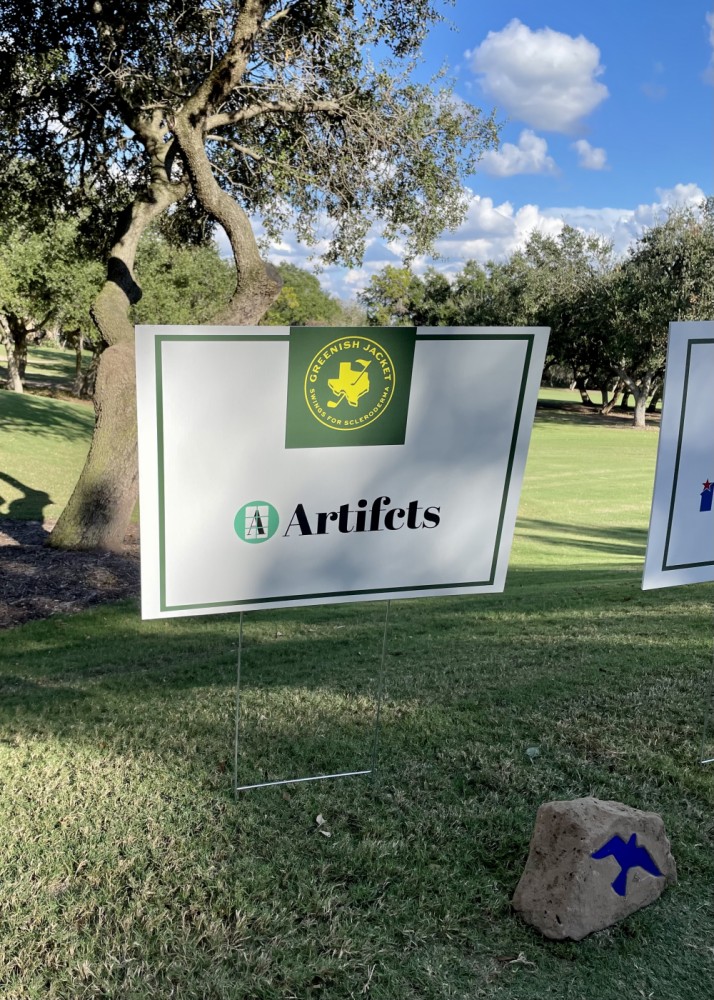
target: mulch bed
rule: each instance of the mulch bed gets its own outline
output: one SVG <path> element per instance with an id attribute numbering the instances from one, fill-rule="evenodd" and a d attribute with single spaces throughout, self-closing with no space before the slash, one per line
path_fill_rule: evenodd
<path id="1" fill-rule="evenodd" d="M 44 618 L 60 613 L 76 612 L 105 601 L 138 596 L 140 583 L 138 526 L 133 525 L 125 541 L 124 551 L 120 553 L 62 551 L 50 548 L 45 543 L 53 525 L 0 518 L 0 629 L 11 627 L 33 619 Z"/>

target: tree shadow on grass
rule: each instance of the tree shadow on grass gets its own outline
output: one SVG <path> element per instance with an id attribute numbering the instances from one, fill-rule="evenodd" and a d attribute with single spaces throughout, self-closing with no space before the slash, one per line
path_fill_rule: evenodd
<path id="1" fill-rule="evenodd" d="M 59 402 L 7 391 L 0 391 L 0 416 L 3 432 L 19 432 L 36 436 L 58 437 L 71 441 L 89 440 L 94 423 L 94 416 L 92 408 L 81 404 Z"/>
<path id="2" fill-rule="evenodd" d="M 596 408 L 585 407 L 578 404 L 564 404 L 547 401 L 539 401 L 536 412 L 535 423 L 557 424 L 575 426 L 591 425 L 601 428 L 612 428 L 626 430 L 637 430 L 634 426 L 634 414 L 630 411 L 614 411 L 608 414 L 603 414 Z M 648 413 L 646 417 L 646 429 L 659 429 L 661 419 L 660 413 Z"/>
<path id="3" fill-rule="evenodd" d="M 400 705 L 421 700 L 450 712 L 456 703 L 480 704 L 486 726 L 490 700 L 508 714 L 510 705 L 566 696 L 584 684 L 581 667 L 591 661 L 628 658 L 628 669 L 607 677 L 608 698 L 614 685 L 628 691 L 657 659 L 681 659 L 687 638 L 702 632 L 702 602 L 711 596 L 701 587 L 682 608 L 681 596 L 667 591 L 641 593 L 638 575 L 631 571 L 520 571 L 510 573 L 506 594 L 394 603 L 387 641 L 386 682 L 391 711 L 385 712 L 385 725 L 397 724 Z M 100 607 L 87 614 L 50 619 L 4 634 L 6 672 L 0 667 L 0 685 L 10 683 L 11 703 L 0 694 L 0 711 L 12 728 L 34 728 L 38 721 L 61 738 L 91 743 L 103 728 L 102 740 L 118 752 L 154 749 L 179 763 L 190 745 L 224 758 L 232 739 L 239 627 L 237 615 L 141 622 L 134 603 Z M 364 759 L 371 734 L 372 714 L 384 632 L 384 602 L 256 613 L 245 625 L 241 668 L 245 712 L 269 758 L 304 746 L 336 744 L 349 761 Z M 593 648 L 592 622 L 581 633 L 580 617 L 594 611 L 597 619 L 597 649 Z M 417 743 L 430 738 L 419 731 Z M 637 635 L 646 645 L 639 651 Z M 667 622 L 676 619 L 676 632 Z"/>
<path id="4" fill-rule="evenodd" d="M 545 548 L 572 548 L 601 553 L 608 556 L 624 555 L 629 557 L 644 559 L 647 537 L 646 528 L 628 528 L 606 525 L 600 527 L 558 523 L 539 519 L 533 519 L 518 517 L 516 532 L 520 537 Z"/>

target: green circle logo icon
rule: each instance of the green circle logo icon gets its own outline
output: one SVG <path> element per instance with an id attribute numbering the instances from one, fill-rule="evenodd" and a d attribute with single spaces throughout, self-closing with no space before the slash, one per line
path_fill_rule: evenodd
<path id="1" fill-rule="evenodd" d="M 277 531 L 279 524 L 279 516 L 275 507 L 263 500 L 256 500 L 245 504 L 238 511 L 234 520 L 234 528 L 236 533 L 241 540 L 250 544 L 256 544 L 264 542 L 271 538 Z"/>
<path id="2" fill-rule="evenodd" d="M 344 337 L 327 343 L 312 359 L 305 374 L 304 385 L 305 402 L 314 418 L 324 426 L 332 430 L 344 432 L 357 431 L 375 422 L 387 409 L 394 395 L 396 380 L 395 366 L 387 350 L 376 341 L 362 337 L 356 338 Z"/>

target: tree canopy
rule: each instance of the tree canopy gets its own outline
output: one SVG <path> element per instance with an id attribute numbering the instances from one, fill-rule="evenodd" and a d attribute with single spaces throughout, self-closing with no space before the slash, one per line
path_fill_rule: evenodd
<path id="1" fill-rule="evenodd" d="M 323 289 L 317 276 L 309 271 L 287 262 L 283 262 L 277 267 L 282 283 L 280 294 L 261 320 L 261 325 L 310 326 L 345 326 L 354 325 L 357 318 L 354 309 L 346 305 Z M 366 317 L 361 316 L 361 321 L 366 322 Z"/>
<path id="2" fill-rule="evenodd" d="M 164 233 L 181 242 L 205 240 L 214 221 L 223 226 L 233 251 L 237 287 L 212 322 L 252 324 L 258 321 L 279 293 L 279 276 L 262 261 L 250 220 L 258 215 L 269 240 L 290 226 L 306 242 L 325 235 L 323 258 L 352 265 L 361 259 L 369 226 L 378 219 L 386 238 L 400 238 L 409 253 L 427 252 L 444 229 L 458 224 L 465 209 L 462 179 L 498 137 L 494 119 L 442 89 L 415 83 L 408 72 L 424 35 L 441 15 L 438 0 L 135 0 L 92 0 L 79 6 L 72 0 L 7 0 L 0 8 L 0 204 L 31 219 L 38 213 L 83 211 L 83 235 L 108 256 L 107 279 L 92 308 L 105 345 L 97 381 L 95 435 L 81 479 L 53 534 L 53 544 L 109 547 L 120 543 L 136 494 L 136 435 L 130 423 L 133 406 L 133 329 L 129 310 L 142 294 L 133 270 L 140 235 L 160 218 Z"/>
<path id="3" fill-rule="evenodd" d="M 697 208 L 674 210 L 643 233 L 623 258 L 616 258 L 608 241 L 567 226 L 556 237 L 533 231 L 523 248 L 501 263 L 468 261 L 451 283 L 431 269 L 420 278 L 407 268 L 386 267 L 372 278 L 361 296 L 371 323 L 450 325 L 548 325 L 551 329 L 546 366 L 561 370 L 579 388 L 586 403 L 588 385 L 601 391 L 606 411 L 621 390 L 635 399 L 635 426 L 644 426 L 646 404 L 662 390 L 669 322 L 680 320 L 711 319 L 714 314 L 714 199 L 709 199 Z"/>
<path id="4" fill-rule="evenodd" d="M 85 4 L 40 0 L 32 5 L 8 0 L 0 13 L 0 156 L 5 186 L 57 205 L 90 204 L 87 230 L 120 212 L 137 193 L 155 191 L 182 205 L 173 217 L 176 231 L 200 239 L 206 214 L 224 223 L 231 240 L 238 216 L 218 191 L 229 192 L 245 212 L 258 214 L 271 238 L 290 225 L 308 240 L 325 219 L 333 225 L 325 256 L 351 265 L 360 258 L 367 228 L 375 217 L 385 226 L 385 237 L 404 237 L 412 250 L 425 250 L 442 231 L 459 220 L 463 198 L 460 180 L 497 136 L 493 120 L 445 91 L 417 85 L 394 69 L 370 61 L 382 49 L 403 60 L 415 54 L 429 26 L 440 17 L 432 0 L 214 0 L 98 0 Z M 105 241 L 110 227 L 93 235 Z"/>

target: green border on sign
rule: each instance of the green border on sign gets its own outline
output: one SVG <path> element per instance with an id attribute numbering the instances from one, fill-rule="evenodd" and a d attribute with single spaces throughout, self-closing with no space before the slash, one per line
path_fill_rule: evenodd
<path id="1" fill-rule="evenodd" d="M 683 383 L 682 404 L 678 434 L 676 455 L 673 475 L 669 509 L 662 564 L 662 572 L 690 569 L 714 565 L 714 561 L 710 560 L 667 565 L 672 529 L 681 455 L 682 450 L 686 407 L 688 396 L 688 387 L 691 364 L 692 347 L 695 345 L 714 344 L 714 338 L 690 338 L 687 343 L 687 350 Z"/>
<path id="2" fill-rule="evenodd" d="M 427 585 L 402 585 L 398 587 L 288 594 L 266 598 L 238 598 L 231 600 L 198 604 L 168 605 L 166 599 L 166 564 L 164 452 L 162 346 L 164 342 L 244 341 L 249 342 L 290 341 L 287 335 L 206 335 L 160 334 L 155 339 L 155 358 L 159 523 L 159 545 L 160 611 L 165 612 L 192 611 L 199 613 L 215 608 L 245 605 L 269 605 L 287 601 L 348 597 L 365 598 L 380 594 L 387 595 L 409 591 L 427 594 L 462 587 L 483 587 L 492 585 L 494 581 L 510 485 L 522 416 L 523 405 L 535 337 L 535 333 L 511 334 L 416 334 L 416 340 L 459 341 L 501 341 L 508 340 L 525 342 L 526 348 L 497 528 L 489 578 L 485 580 L 464 581 Z"/>

